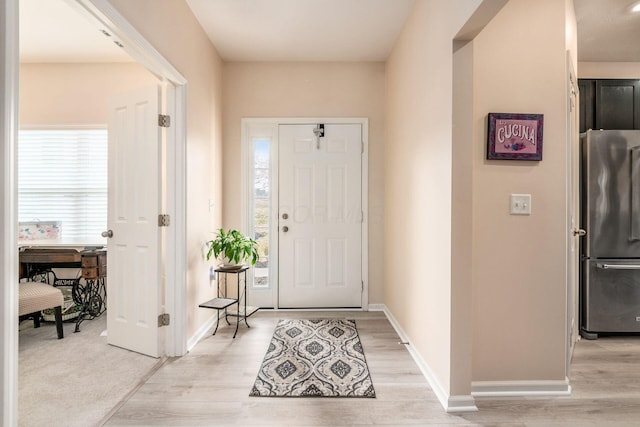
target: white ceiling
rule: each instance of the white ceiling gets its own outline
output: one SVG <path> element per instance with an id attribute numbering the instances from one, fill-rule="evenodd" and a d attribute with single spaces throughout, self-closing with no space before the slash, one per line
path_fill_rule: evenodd
<path id="1" fill-rule="evenodd" d="M 387 59 L 413 5 L 413 0 L 201 0 L 186 0 L 190 7 L 223 58 L 228 61 L 383 61 Z"/>
<path id="2" fill-rule="evenodd" d="M 73 6 L 74 2 L 62 0 L 19 0 L 20 23 L 19 28 L 20 58 L 22 62 L 131 62 L 130 57 L 108 37 L 101 33 L 99 29 L 80 13 L 77 5 Z"/>
<path id="3" fill-rule="evenodd" d="M 578 61 L 640 62 L 640 12 L 631 14 L 630 9 L 639 0 L 574 0 L 578 26 Z"/>
<path id="4" fill-rule="evenodd" d="M 186 0 L 225 61 L 384 61 L 388 56 L 415 0 Z M 116 62 L 131 61 L 128 56 L 78 11 L 74 0 L 20 0 L 20 59 L 26 62 Z M 578 55 L 580 61 L 629 61 L 640 62 L 640 13 L 630 14 L 629 9 L 635 0 L 574 0 L 578 22 Z"/>

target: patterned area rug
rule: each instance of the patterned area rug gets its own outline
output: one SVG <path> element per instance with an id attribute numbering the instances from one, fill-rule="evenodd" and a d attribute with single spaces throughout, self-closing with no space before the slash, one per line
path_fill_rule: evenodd
<path id="1" fill-rule="evenodd" d="M 362 347 L 354 320 L 325 319 L 317 320 L 302 320 L 290 319 L 279 321 L 252 390 L 250 396 L 293 397 L 360 397 L 375 398 L 375 392 L 370 376 Z"/>

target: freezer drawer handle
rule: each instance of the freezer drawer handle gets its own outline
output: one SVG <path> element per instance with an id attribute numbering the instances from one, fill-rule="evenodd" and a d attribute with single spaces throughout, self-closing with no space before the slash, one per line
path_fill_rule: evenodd
<path id="1" fill-rule="evenodd" d="M 640 270 L 640 265 L 628 264 L 615 264 L 597 263 L 596 266 L 601 269 L 622 270 Z"/>

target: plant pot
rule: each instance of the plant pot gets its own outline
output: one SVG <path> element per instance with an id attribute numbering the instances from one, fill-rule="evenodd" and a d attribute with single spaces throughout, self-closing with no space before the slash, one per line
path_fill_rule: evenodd
<path id="1" fill-rule="evenodd" d="M 218 266 L 219 269 L 228 270 L 233 270 L 242 268 L 245 265 L 242 263 L 236 263 L 229 259 L 225 257 L 221 259 L 221 263 Z"/>

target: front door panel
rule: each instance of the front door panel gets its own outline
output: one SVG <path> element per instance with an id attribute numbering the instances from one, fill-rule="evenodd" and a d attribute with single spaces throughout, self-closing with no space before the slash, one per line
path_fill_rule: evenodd
<path id="1" fill-rule="evenodd" d="M 361 233 L 362 222 L 361 185 L 361 124 L 327 125 L 325 127 L 325 136 L 318 140 L 312 131 L 317 125 L 280 125 L 279 135 L 279 304 L 280 308 L 327 307 L 361 307 L 362 284 Z"/>

